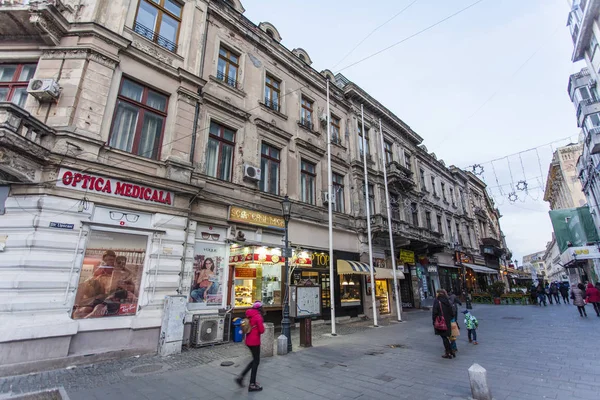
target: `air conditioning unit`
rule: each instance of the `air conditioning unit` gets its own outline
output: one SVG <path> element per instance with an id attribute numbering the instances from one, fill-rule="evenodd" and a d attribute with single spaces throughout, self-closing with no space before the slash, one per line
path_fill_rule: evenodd
<path id="1" fill-rule="evenodd" d="M 244 178 L 247 179 L 254 181 L 260 181 L 261 177 L 261 169 L 253 166 L 251 165 L 245 164 L 244 167 Z"/>
<path id="2" fill-rule="evenodd" d="M 335 202 L 335 193 L 331 196 L 330 196 L 328 191 L 322 191 L 322 201 L 323 205 L 328 205 L 329 201 L 331 201 Z"/>
<path id="3" fill-rule="evenodd" d="M 60 88 L 58 84 L 55 80 L 51 79 L 32 79 L 29 83 L 27 90 L 28 93 L 37 98 L 40 102 L 47 101 L 51 101 L 55 100 L 59 97 L 60 93 Z"/>
<path id="4" fill-rule="evenodd" d="M 190 340 L 190 344 L 195 347 L 200 347 L 213 344 L 223 343 L 225 338 L 224 337 L 225 327 L 227 319 L 223 316 L 215 315 L 193 315 L 192 328 Z"/>

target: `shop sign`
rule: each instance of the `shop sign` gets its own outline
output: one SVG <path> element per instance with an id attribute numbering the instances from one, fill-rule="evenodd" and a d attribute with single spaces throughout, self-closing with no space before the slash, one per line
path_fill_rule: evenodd
<path id="1" fill-rule="evenodd" d="M 144 213 L 130 210 L 124 210 L 99 206 L 94 208 L 93 222 L 102 223 L 112 225 L 116 225 L 124 227 L 151 228 L 152 224 L 152 215 L 148 213 Z"/>
<path id="2" fill-rule="evenodd" d="M 433 273 L 437 273 L 437 267 L 435 266 L 428 266 L 427 270 L 429 271 L 427 272 Z"/>
<path id="3" fill-rule="evenodd" d="M 402 249 L 400 250 L 399 259 L 399 264 L 409 264 L 414 265 L 415 263 L 415 257 L 414 252 L 407 250 Z"/>
<path id="4" fill-rule="evenodd" d="M 473 262 L 475 265 L 479 265 L 486 266 L 486 262 L 484 257 L 475 255 L 473 255 L 472 258 L 473 258 Z"/>
<path id="5" fill-rule="evenodd" d="M 235 270 L 235 278 L 240 278 L 244 279 L 244 278 L 248 279 L 252 279 L 256 278 L 257 274 L 256 269 L 254 268 L 243 268 L 236 267 Z"/>
<path id="6" fill-rule="evenodd" d="M 71 230 L 74 229 L 74 224 L 70 224 L 57 222 L 50 222 L 48 227 L 62 229 L 67 229 Z"/>
<path id="7" fill-rule="evenodd" d="M 330 264 L 330 258 L 329 254 L 325 253 L 323 253 L 313 252 L 312 257 L 312 265 L 317 268 L 328 268 Z"/>
<path id="8" fill-rule="evenodd" d="M 171 192 L 150 187 L 131 183 L 114 178 L 104 177 L 70 170 L 62 167 L 59 172 L 59 177 L 56 186 L 65 188 L 106 195 L 119 198 L 126 198 L 147 203 L 154 203 L 172 206 L 175 198 L 174 194 Z"/>
<path id="9" fill-rule="evenodd" d="M 264 247 L 246 246 L 248 247 L 232 248 L 229 257 L 229 263 L 247 263 L 251 262 L 260 263 L 280 263 L 285 261 L 285 258 L 277 254 L 280 249 L 269 249 Z"/>
<path id="10" fill-rule="evenodd" d="M 229 220 L 233 222 L 238 222 L 253 225 L 272 228 L 283 229 L 285 228 L 285 222 L 283 217 L 262 213 L 257 211 L 240 208 L 241 207 L 231 206 L 229 212 Z"/>
<path id="11" fill-rule="evenodd" d="M 455 264 L 466 263 L 473 263 L 473 258 L 465 253 L 456 251 L 455 254 Z"/>

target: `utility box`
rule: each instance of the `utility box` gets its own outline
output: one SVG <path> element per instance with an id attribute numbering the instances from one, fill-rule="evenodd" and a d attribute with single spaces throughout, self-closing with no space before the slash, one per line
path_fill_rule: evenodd
<path id="1" fill-rule="evenodd" d="M 162 356 L 166 356 L 180 353 L 182 348 L 184 332 L 184 323 L 186 311 L 187 296 L 165 296 L 164 309 L 161 326 L 158 348 L 158 353 Z"/>

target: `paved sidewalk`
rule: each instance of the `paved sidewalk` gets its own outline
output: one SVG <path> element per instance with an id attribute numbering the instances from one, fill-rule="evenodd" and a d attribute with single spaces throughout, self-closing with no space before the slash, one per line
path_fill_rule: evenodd
<path id="1" fill-rule="evenodd" d="M 379 328 L 362 328 L 353 334 L 344 334 L 334 338 L 319 336 L 315 346 L 289 355 L 262 359 L 258 377 L 265 390 L 259 393 L 249 393 L 234 385 L 233 378 L 249 360 L 249 355 L 243 347 L 229 346 L 232 350 L 224 359 L 235 361 L 232 367 L 220 367 L 221 358 L 201 365 L 185 365 L 187 354 L 164 359 L 153 357 L 136 359 L 127 368 L 111 371 L 104 368 L 91 367 L 84 375 L 77 370 L 48 372 L 40 375 L 50 385 L 64 385 L 71 399 L 89 400 L 118 398 L 150 400 L 159 399 L 228 399 L 239 398 L 282 399 L 386 399 L 467 399 L 470 393 L 467 370 L 475 361 L 487 369 L 494 399 L 597 399 L 600 394 L 600 349 L 597 344 L 600 321 L 589 308 L 587 320 L 579 317 L 575 307 L 568 305 L 555 305 L 546 307 L 475 305 L 473 312 L 481 322 L 479 333 L 480 346 L 468 345 L 464 328 L 458 344 L 460 354 L 453 361 L 440 358 L 443 349 L 441 340 L 433 335 L 430 314 L 422 311 L 406 313 L 406 322 Z M 11 383 L 15 389 L 27 387 L 32 377 L 28 376 L 0 380 L 2 391 Z"/>

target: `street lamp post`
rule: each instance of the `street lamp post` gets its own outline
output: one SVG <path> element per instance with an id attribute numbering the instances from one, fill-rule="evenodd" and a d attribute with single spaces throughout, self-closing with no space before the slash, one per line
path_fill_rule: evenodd
<path id="1" fill-rule="evenodd" d="M 462 273 L 463 283 L 462 281 L 464 295 L 465 295 L 466 308 L 470 310 L 471 309 L 472 309 L 471 301 L 467 290 L 466 277 L 466 266 L 463 264 L 462 259 L 462 248 L 459 244 L 455 244 L 455 257 L 456 257 L 460 267 L 461 267 Z"/>
<path id="2" fill-rule="evenodd" d="M 288 225 L 291 213 L 291 203 L 287 195 L 281 203 L 283 216 L 285 224 L 285 249 L 284 262 L 285 266 L 284 277 L 285 290 L 283 314 L 282 325 L 282 332 L 284 336 L 286 336 L 288 344 L 287 348 L 288 352 L 292 352 L 292 345 L 290 328 L 289 307 L 289 260 L 290 253 L 288 235 Z"/>

